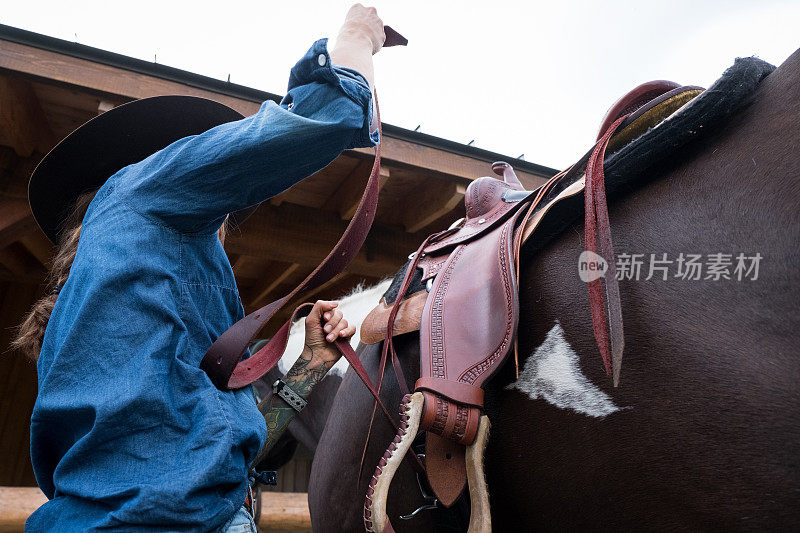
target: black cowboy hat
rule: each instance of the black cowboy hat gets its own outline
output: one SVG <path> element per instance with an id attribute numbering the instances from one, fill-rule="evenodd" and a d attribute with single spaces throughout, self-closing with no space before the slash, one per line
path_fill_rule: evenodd
<path id="1" fill-rule="evenodd" d="M 28 194 L 31 210 L 38 225 L 52 242 L 57 243 L 62 226 L 81 194 L 99 188 L 110 177 L 125 166 L 138 162 L 183 137 L 199 134 L 218 125 L 243 118 L 242 114 L 216 101 L 192 96 L 169 95 L 141 99 L 116 107 L 90 120 L 72 132 L 52 149 L 38 164 L 29 181 Z M 255 209 L 251 208 L 233 214 L 235 222 L 240 223 Z"/>

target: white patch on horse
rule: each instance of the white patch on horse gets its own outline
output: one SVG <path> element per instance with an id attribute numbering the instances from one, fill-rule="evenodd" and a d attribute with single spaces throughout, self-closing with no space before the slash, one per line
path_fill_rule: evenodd
<path id="1" fill-rule="evenodd" d="M 339 299 L 339 307 L 348 323 L 357 325 L 357 332 L 351 339 L 351 346 L 355 349 L 360 341 L 360 328 L 361 324 L 368 314 L 378 303 L 381 297 L 389 287 L 391 280 L 386 280 L 374 286 L 365 288 L 361 285 L 357 286 L 351 293 Z M 280 372 L 285 375 L 299 357 L 304 347 L 305 331 L 305 319 L 299 319 L 292 326 L 290 332 L 286 350 L 278 365 Z M 328 373 L 343 376 L 349 367 L 347 360 L 343 356 L 331 369 Z"/>
<path id="2" fill-rule="evenodd" d="M 579 357 L 566 340 L 561 324 L 557 321 L 555 326 L 549 331 L 544 341 L 526 361 L 518 380 L 505 388 L 511 389 L 515 388 L 525 393 L 532 399 L 542 398 L 551 404 L 563 409 L 569 409 L 592 417 L 601 418 L 619 410 L 610 397 L 588 380 L 581 372 L 579 366 Z"/>

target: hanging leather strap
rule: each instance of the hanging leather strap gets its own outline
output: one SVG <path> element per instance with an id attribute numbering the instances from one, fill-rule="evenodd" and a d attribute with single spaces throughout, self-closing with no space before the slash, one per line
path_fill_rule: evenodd
<path id="1" fill-rule="evenodd" d="M 358 479 L 360 480 L 362 475 L 372 431 L 376 412 L 380 400 L 379 396 L 382 387 L 387 358 L 390 358 L 393 367 L 400 391 L 405 395 L 409 393 L 408 386 L 393 345 L 393 333 L 394 323 L 402 301 L 413 279 L 419 261 L 423 256 L 423 250 L 432 242 L 444 235 L 451 233 L 451 229 L 446 231 L 433 234 L 426 238 L 414 254 L 411 263 L 406 267 L 406 271 L 398 293 L 389 315 L 386 333 L 383 343 L 379 365 L 379 371 L 376 391 L 373 395 L 375 399 L 360 462 Z M 424 470 L 422 463 L 413 450 L 411 450 L 412 464 L 416 470 Z M 392 417 L 388 416 L 389 420 L 397 430 L 398 425 Z M 383 411 L 387 413 L 386 408 L 381 404 Z"/>
<path id="2" fill-rule="evenodd" d="M 588 283 L 593 330 L 607 374 L 613 373 L 613 385 L 618 385 L 624 346 L 623 325 L 618 281 L 616 277 L 615 261 L 604 183 L 604 171 L 603 162 L 607 145 L 616 131 L 628 115 L 624 115 L 615 121 L 597 143 L 588 161 L 585 174 L 585 249 L 597 253 L 599 244 L 600 255 L 609 263 L 604 285 L 599 278 Z"/>

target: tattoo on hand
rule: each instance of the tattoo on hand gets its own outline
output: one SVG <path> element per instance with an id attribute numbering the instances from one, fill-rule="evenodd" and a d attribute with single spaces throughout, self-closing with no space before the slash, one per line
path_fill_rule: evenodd
<path id="1" fill-rule="evenodd" d="M 309 368 L 314 358 L 314 349 L 306 344 L 303 352 L 293 366 L 285 376 L 284 381 L 298 394 L 305 399 L 308 396 L 313 388 L 326 374 L 335 362 L 333 361 L 324 361 L 315 368 Z M 308 351 L 308 357 L 305 357 Z"/>

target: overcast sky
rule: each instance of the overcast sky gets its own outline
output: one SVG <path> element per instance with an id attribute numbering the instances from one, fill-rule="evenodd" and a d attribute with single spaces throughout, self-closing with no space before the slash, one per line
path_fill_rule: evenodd
<path id="1" fill-rule="evenodd" d="M 756 55 L 777 65 L 800 46 L 800 2 L 675 0 L 658 2 L 634 1 L 544 1 L 462 0 L 458 2 L 377 0 L 364 4 L 376 6 L 382 19 L 410 39 L 409 47 L 384 49 L 376 58 L 376 79 L 384 122 L 423 132 L 495 151 L 560 169 L 570 164 L 591 145 L 604 113 L 616 99 L 638 84 L 655 78 L 708 87 L 737 56 Z M 316 38 L 334 37 L 351 1 L 329 0 L 188 2 L 139 0 L 135 2 L 40 0 L 5 3 L 0 13 L 2 23 L 209 76 L 280 94 L 285 92 L 288 70 Z"/>

